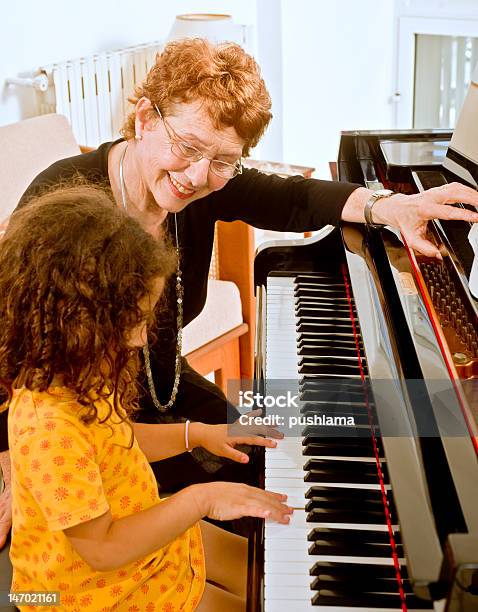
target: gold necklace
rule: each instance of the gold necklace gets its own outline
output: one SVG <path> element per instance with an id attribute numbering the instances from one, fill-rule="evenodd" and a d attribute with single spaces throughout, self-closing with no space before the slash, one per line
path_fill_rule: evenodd
<path id="1" fill-rule="evenodd" d="M 149 389 L 151 397 L 156 408 L 161 412 L 167 412 L 174 404 L 178 391 L 181 373 L 182 331 L 183 333 L 183 301 L 184 289 L 182 283 L 182 272 L 180 266 L 180 256 L 178 234 L 177 216 L 174 212 L 177 263 L 176 272 L 176 291 L 177 313 L 177 339 L 175 361 L 175 373 L 174 382 L 170 398 L 166 404 L 161 404 L 158 400 L 151 368 L 149 345 L 147 338 L 143 350 L 143 354 Z M 127 213 L 127 202 L 123 168 L 124 159 L 128 145 L 127 144 L 120 158 L 119 170 L 122 204 L 124 209 Z"/>

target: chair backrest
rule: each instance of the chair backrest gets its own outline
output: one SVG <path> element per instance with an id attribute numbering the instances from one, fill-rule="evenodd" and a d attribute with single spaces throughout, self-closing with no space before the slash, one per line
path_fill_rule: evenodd
<path id="1" fill-rule="evenodd" d="M 67 157 L 79 154 L 80 148 L 76 141 L 67 118 L 62 115 L 54 114 L 48 114 L 20 121 L 20 122 L 0 127 L 0 222 L 8 217 L 17 204 L 19 199 L 35 176 L 55 161 Z"/>

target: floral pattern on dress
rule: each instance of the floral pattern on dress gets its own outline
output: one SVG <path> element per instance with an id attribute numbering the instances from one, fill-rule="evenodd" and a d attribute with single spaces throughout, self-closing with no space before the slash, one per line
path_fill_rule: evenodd
<path id="1" fill-rule="evenodd" d="M 73 393 L 66 389 L 55 387 L 43 392 L 33 392 L 23 389 L 16 391 L 9 409 L 9 436 L 12 459 L 12 498 L 14 516 L 12 532 L 11 558 L 14 570 L 12 591 L 58 591 L 61 595 L 61 606 L 41 608 L 45 611 L 128 611 L 193 612 L 201 599 L 205 583 L 205 566 L 199 523 L 167 546 L 118 570 L 103 572 L 94 571 L 74 550 L 63 530 L 102 515 L 109 510 L 115 519 L 139 512 L 160 502 L 155 476 L 136 440 L 130 449 L 131 429 L 127 423 L 112 424 L 114 433 L 108 423 L 84 425 L 79 417 L 79 406 L 75 401 Z M 29 606 L 19 606 L 20 610 L 37 610 Z M 99 414 L 107 407 L 98 405 Z"/>

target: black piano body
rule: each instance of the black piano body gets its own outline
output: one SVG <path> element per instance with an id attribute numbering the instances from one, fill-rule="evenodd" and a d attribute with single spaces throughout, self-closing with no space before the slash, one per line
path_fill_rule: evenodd
<path id="1" fill-rule="evenodd" d="M 320 551 L 358 550 L 354 531 L 339 525 L 340 517 L 350 524 L 350 512 L 336 506 L 335 498 L 340 494 L 341 503 L 351 504 L 367 524 L 367 508 L 375 508 L 372 498 L 356 498 L 342 487 L 361 487 L 355 484 L 356 459 L 346 439 L 344 457 L 334 457 L 347 472 L 348 461 L 351 482 L 343 485 L 342 468 L 331 493 L 329 484 L 333 480 L 317 467 L 332 467 L 329 454 L 338 454 L 337 443 L 343 438 L 327 440 L 323 430 L 305 431 L 300 452 L 304 453 L 303 478 L 315 491 L 305 488 L 305 506 L 294 513 L 310 529 L 306 535 L 311 573 L 301 595 L 285 565 L 279 566 L 279 575 L 268 579 L 268 568 L 280 565 L 273 562 L 285 552 L 267 544 L 267 532 L 271 528 L 258 521 L 249 544 L 248 611 L 446 609 L 449 612 L 478 610 L 478 304 L 468 289 L 467 277 L 474 257 L 467 239 L 468 225 L 461 222 L 435 222 L 430 229 L 432 238 L 443 252 L 443 263 L 411 252 L 391 229 L 373 229 L 346 223 L 341 228 L 324 228 L 316 237 L 266 244 L 255 257 L 255 284 L 258 310 L 256 339 L 256 383 L 264 390 L 273 378 L 280 378 L 287 371 L 274 364 L 274 340 L 268 337 L 277 305 L 268 306 L 278 285 L 279 293 L 293 279 L 287 294 L 299 340 L 297 349 L 297 378 L 302 393 L 322 380 L 327 386 L 331 368 L 330 350 L 324 358 L 302 349 L 316 345 L 310 332 L 321 336 L 314 309 L 324 307 L 313 302 L 328 277 L 333 286 L 341 282 L 338 300 L 343 300 L 344 309 L 333 312 L 332 323 L 340 325 L 335 337 L 339 339 L 327 344 L 340 352 L 341 317 L 336 314 L 350 309 L 352 348 L 356 344 L 361 376 L 344 376 L 344 382 L 363 385 L 365 396 L 372 398 L 368 406 L 376 463 L 384 469 L 376 476 L 386 496 L 385 531 L 390 531 L 395 540 L 390 549 L 395 570 L 397 565 L 404 567 L 395 591 L 380 573 L 384 569 L 372 564 L 370 569 L 371 581 L 361 577 L 360 555 L 347 574 L 347 562 L 341 563 L 340 555 L 329 562 L 327 555 L 320 557 Z M 452 133 L 444 131 L 343 132 L 338 161 L 339 180 L 361 183 L 373 189 L 382 187 L 413 194 L 423 187 L 421 181 L 449 181 L 457 179 L 428 154 L 444 148 Z M 259 487 L 278 482 L 262 451 L 257 453 Z M 321 508 L 312 504 L 331 504 L 331 524 L 322 527 Z M 413 163 L 391 163 L 404 142 L 404 155 Z M 420 144 L 418 159 L 414 159 L 408 143 Z M 365 551 L 376 545 L 359 536 Z M 314 402 L 306 402 L 305 414 L 314 413 Z M 299 571 L 292 560 L 288 565 L 292 574 Z M 429 153 L 421 157 L 421 142 Z M 356 481 L 367 482 L 362 471 Z M 334 453 L 327 451 L 327 444 L 333 444 Z"/>

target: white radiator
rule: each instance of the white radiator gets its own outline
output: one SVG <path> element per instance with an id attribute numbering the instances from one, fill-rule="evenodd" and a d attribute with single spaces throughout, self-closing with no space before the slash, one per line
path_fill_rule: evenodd
<path id="1" fill-rule="evenodd" d="M 132 93 L 135 85 L 142 81 L 164 45 L 160 42 L 155 42 L 148 44 L 140 45 L 41 67 L 41 71 L 48 76 L 48 89 L 44 92 L 39 92 L 40 114 L 55 112 L 66 116 L 69 120 L 78 143 L 85 146 L 96 147 L 102 142 L 118 138 L 120 129 L 126 116 L 134 108 L 126 101 Z"/>

